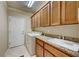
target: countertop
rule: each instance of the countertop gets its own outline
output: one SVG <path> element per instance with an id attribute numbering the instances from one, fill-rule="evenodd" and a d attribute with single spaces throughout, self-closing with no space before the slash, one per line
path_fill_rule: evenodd
<path id="1" fill-rule="evenodd" d="M 55 43 L 48 41 L 52 39 L 51 37 L 46 37 L 48 36 L 39 35 L 41 36 L 37 36 L 35 37 L 49 44 L 54 46 L 59 49 L 72 55 L 76 57 L 79 57 L 79 52 L 77 51 L 73 51 L 69 49 L 56 44 L 53 44 Z M 62 38 L 61 40 L 63 40 Z M 64 39 L 64 41 L 65 41 L 65 40 Z"/>

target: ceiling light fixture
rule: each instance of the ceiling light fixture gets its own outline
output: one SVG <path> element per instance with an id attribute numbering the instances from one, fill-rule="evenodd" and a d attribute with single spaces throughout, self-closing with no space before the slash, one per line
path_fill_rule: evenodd
<path id="1" fill-rule="evenodd" d="M 34 4 L 34 1 L 29 1 L 28 6 L 29 8 L 33 6 L 32 5 Z"/>

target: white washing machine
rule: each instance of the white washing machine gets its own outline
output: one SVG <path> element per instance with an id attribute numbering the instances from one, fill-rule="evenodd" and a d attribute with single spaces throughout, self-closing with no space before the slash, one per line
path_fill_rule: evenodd
<path id="1" fill-rule="evenodd" d="M 30 32 L 32 33 L 28 33 L 26 37 L 26 45 L 27 49 L 31 56 L 34 56 L 35 54 L 35 37 L 41 35 L 43 33 L 39 32 Z"/>

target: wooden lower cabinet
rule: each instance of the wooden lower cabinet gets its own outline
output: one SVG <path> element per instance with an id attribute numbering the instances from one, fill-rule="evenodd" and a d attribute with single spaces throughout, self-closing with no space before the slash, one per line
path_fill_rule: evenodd
<path id="1" fill-rule="evenodd" d="M 45 49 L 46 49 L 50 52 L 57 57 L 70 57 L 68 55 L 60 51 L 52 46 L 50 46 L 50 45 L 45 43 Z"/>
<path id="2" fill-rule="evenodd" d="M 38 39 L 37 38 L 36 42 L 43 47 L 43 41 L 42 41 Z"/>
<path id="3" fill-rule="evenodd" d="M 38 44 L 36 44 L 36 56 L 39 57 L 43 57 L 43 47 Z"/>
<path id="4" fill-rule="evenodd" d="M 44 50 L 44 57 L 54 57 L 54 55 L 53 55 L 49 52 L 46 50 Z"/>
<path id="5" fill-rule="evenodd" d="M 69 54 L 60 50 L 61 49 L 56 48 L 53 46 L 39 39 L 36 39 L 36 56 L 39 57 L 71 57 L 73 56 Z M 43 43 L 43 47 L 41 44 L 38 43 Z"/>

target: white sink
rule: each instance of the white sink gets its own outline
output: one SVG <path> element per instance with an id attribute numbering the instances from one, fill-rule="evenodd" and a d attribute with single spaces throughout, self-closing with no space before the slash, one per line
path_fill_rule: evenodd
<path id="1" fill-rule="evenodd" d="M 60 39 L 55 39 L 57 38 L 53 39 L 55 38 L 47 40 L 51 43 L 53 43 L 63 47 L 69 49 L 73 51 L 79 51 L 79 44 L 69 41 Z"/>

